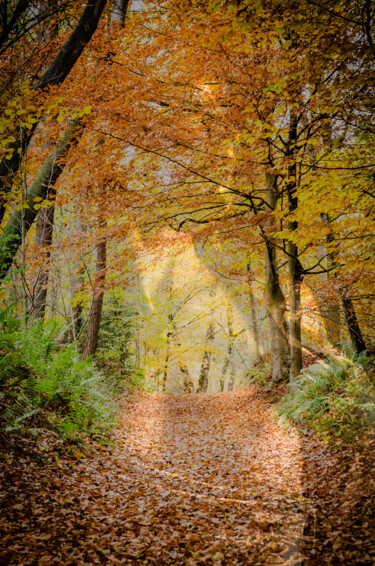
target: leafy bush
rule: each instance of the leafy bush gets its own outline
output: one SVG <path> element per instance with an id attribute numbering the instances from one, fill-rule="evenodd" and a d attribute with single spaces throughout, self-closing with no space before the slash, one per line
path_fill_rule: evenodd
<path id="1" fill-rule="evenodd" d="M 281 421 L 290 419 L 296 422 L 305 422 L 328 439 L 332 436 L 342 440 L 352 439 L 374 423 L 375 419 L 375 389 L 370 377 L 371 359 L 364 353 L 357 355 L 352 351 L 345 351 L 346 355 L 331 357 L 324 362 L 314 364 L 303 371 L 296 381 L 296 390 L 288 393 L 276 407 Z"/>
<path id="2" fill-rule="evenodd" d="M 53 321 L 46 324 L 38 323 L 27 329 L 18 329 L 15 321 L 0 315 L 0 322 L 3 331 L 0 337 L 0 351 L 2 355 L 0 361 L 0 428 L 7 432 L 30 430 L 51 429 L 61 434 L 67 433 L 88 432 L 98 436 L 113 425 L 115 416 L 114 383 L 97 370 L 92 361 L 87 360 L 81 361 L 73 345 L 66 347 L 58 347 L 59 326 Z"/>
<path id="3" fill-rule="evenodd" d="M 255 362 L 253 367 L 248 371 L 247 375 L 247 379 L 252 382 L 263 387 L 268 387 L 270 382 L 271 366 L 271 362 L 269 354 L 263 354 L 263 356 Z"/>

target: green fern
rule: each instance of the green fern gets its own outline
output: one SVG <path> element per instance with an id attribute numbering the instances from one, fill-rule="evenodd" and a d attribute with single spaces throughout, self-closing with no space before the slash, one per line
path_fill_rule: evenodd
<path id="1" fill-rule="evenodd" d="M 306 422 L 319 432 L 342 439 L 350 439 L 362 432 L 375 422 L 375 389 L 370 380 L 366 370 L 371 366 L 371 360 L 364 351 L 358 355 L 348 347 L 342 356 L 331 356 L 327 362 L 315 364 L 304 370 L 296 380 L 296 390 L 285 396 L 277 407 L 277 412 L 283 423 L 289 419 L 296 422 Z"/>
<path id="2" fill-rule="evenodd" d="M 0 428 L 9 433 L 20 432 L 26 429 L 36 431 L 42 427 L 52 428 L 61 434 L 69 434 L 79 432 L 87 432 L 99 435 L 110 428 L 115 422 L 116 407 L 114 402 L 115 390 L 113 382 L 105 379 L 102 373 L 97 370 L 92 361 L 81 361 L 73 345 L 62 348 L 56 344 L 59 333 L 59 325 L 53 321 L 46 324 L 38 323 L 24 330 L 12 324 L 9 318 L 9 310 L 4 316 L 4 310 L 0 322 L 3 326 L 4 333 L 0 337 L 0 348 L 4 354 L 0 361 Z"/>

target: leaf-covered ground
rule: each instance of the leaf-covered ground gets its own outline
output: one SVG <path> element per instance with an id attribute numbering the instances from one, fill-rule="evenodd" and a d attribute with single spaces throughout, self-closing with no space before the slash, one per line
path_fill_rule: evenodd
<path id="1" fill-rule="evenodd" d="M 130 397 L 125 401 L 122 424 L 115 434 L 116 445 L 104 448 L 95 444 L 95 450 L 83 454 L 77 449 L 58 457 L 45 439 L 45 462 L 40 461 L 17 448 L 2 456 L 0 564 L 53 564 L 66 565 L 101 564 L 249 565 L 278 564 L 338 565 L 375 564 L 375 517 L 374 513 L 375 479 L 372 445 L 370 439 L 366 450 L 343 451 L 324 446 L 311 435 L 301 435 L 294 429 L 282 430 L 271 416 L 272 407 L 266 394 L 252 387 L 230 393 L 176 396 L 141 394 Z"/>

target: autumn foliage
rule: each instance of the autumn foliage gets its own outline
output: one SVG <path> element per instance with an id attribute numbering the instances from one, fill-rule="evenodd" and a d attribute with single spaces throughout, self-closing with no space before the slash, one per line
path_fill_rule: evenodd
<path id="1" fill-rule="evenodd" d="M 373 420 L 374 288 L 375 176 L 374 99 L 374 4 L 368 0 L 160 0 L 26 1 L 7 1 L 0 9 L 0 316 L 4 334 L 3 353 L 28 372 L 27 378 L 13 381 L 4 369 L 5 406 L 8 412 L 34 373 L 48 381 L 48 363 L 37 370 L 26 359 L 24 340 L 37 329 L 60 328 L 50 344 L 57 360 L 70 355 L 72 364 L 81 364 L 110 385 L 109 396 L 140 388 L 160 394 L 229 393 L 212 399 L 217 417 L 234 418 L 235 406 L 256 403 L 259 395 L 232 391 L 251 382 L 285 396 L 280 412 L 300 426 L 303 421 L 330 440 L 341 438 L 348 442 L 370 433 Z M 248 542 L 240 528 L 232 541 L 238 548 L 232 556 L 223 551 L 236 519 L 220 502 L 217 535 L 203 552 L 198 541 L 201 511 L 194 510 L 195 534 L 178 549 L 173 541 L 180 536 L 173 526 L 162 536 L 171 553 L 159 549 L 160 564 L 191 560 L 262 563 L 292 544 L 288 529 L 265 546 L 264 555 L 253 548 L 283 520 L 279 518 Z M 108 545 L 92 554 L 77 554 L 76 560 L 149 560 L 147 545 L 157 544 L 141 529 L 152 529 L 156 519 L 151 513 L 142 527 L 134 505 L 137 526 L 130 525 L 126 509 L 121 520 L 136 542 L 126 555 Z M 160 427 L 164 408 L 177 428 L 179 410 L 187 419 L 187 428 L 194 429 L 187 407 L 190 403 L 200 431 L 199 399 L 190 396 L 172 401 L 152 395 L 135 401 Z M 70 413 L 91 400 L 89 391 L 83 388 L 73 409 L 50 403 L 45 417 L 59 424 L 51 429 L 69 436 L 63 425 Z M 207 501 L 222 501 L 199 472 L 196 482 L 208 489 Z M 287 442 L 280 455 L 298 467 L 302 463 L 289 454 L 294 445 Z M 46 407 L 45 381 L 38 381 L 38 407 Z M 103 418 L 93 410 L 80 433 Z M 259 410 L 260 426 L 271 427 L 264 407 Z M 242 488 L 227 486 L 241 506 Z M 241 425 L 237 419 L 233 434 L 239 442 Z M 204 412 L 212 397 L 202 396 Z M 274 439 L 284 435 L 275 423 Z M 290 484 L 277 486 L 289 494 Z M 285 563 L 294 563 L 291 549 Z"/>

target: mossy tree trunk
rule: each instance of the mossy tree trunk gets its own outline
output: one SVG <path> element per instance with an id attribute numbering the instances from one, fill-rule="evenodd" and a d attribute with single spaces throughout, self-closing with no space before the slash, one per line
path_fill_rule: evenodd
<path id="1" fill-rule="evenodd" d="M 80 126 L 78 122 L 73 122 L 63 135 L 56 148 L 46 159 L 37 176 L 29 188 L 25 200 L 17 205 L 6 225 L 0 240 L 0 282 L 4 279 L 7 274 L 22 243 L 23 238 L 32 225 L 38 214 L 39 208 L 38 202 L 45 199 L 55 185 L 63 171 L 66 163 L 68 153 L 70 148 L 77 143 Z"/>

